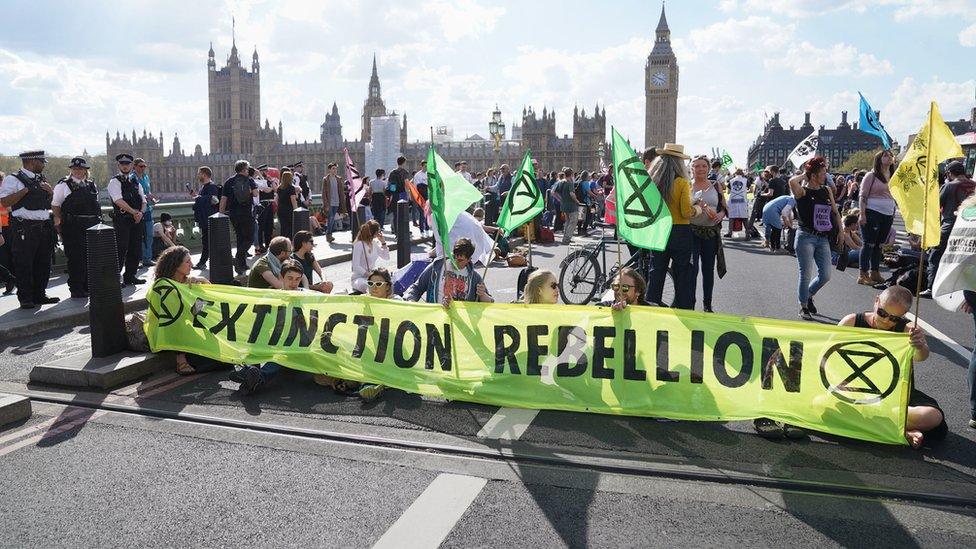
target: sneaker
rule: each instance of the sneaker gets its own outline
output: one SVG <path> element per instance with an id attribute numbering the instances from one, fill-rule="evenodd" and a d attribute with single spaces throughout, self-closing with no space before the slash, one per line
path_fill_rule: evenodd
<path id="1" fill-rule="evenodd" d="M 243 383 L 244 381 L 243 372 L 246 367 L 242 365 L 235 365 L 233 370 L 229 373 L 229 380 L 239 383 Z"/>
<path id="2" fill-rule="evenodd" d="M 808 299 L 806 307 L 810 314 L 815 316 L 818 312 L 811 297 L 811 298 Z"/>
<path id="3" fill-rule="evenodd" d="M 358 396 L 365 402 L 372 402 L 385 390 L 385 386 L 379 385 L 365 384 L 367 385 L 362 385 L 358 391 Z"/>
<path id="4" fill-rule="evenodd" d="M 16 286 L 15 280 L 11 279 L 6 282 L 5 287 L 3 294 L 4 296 L 13 294 L 15 290 Z"/>
<path id="5" fill-rule="evenodd" d="M 242 371 L 243 381 L 240 386 L 239 390 L 244 395 L 250 395 L 254 393 L 263 385 L 264 381 L 259 368 L 252 365 L 253 366 L 248 366 Z"/>
<path id="6" fill-rule="evenodd" d="M 808 437 L 807 433 L 803 429 L 787 424 L 783 424 L 783 432 L 786 437 L 790 439 L 796 440 L 803 439 Z"/>
<path id="7" fill-rule="evenodd" d="M 45 295 L 40 298 L 35 300 L 35 303 L 40 305 L 51 304 L 55 304 L 59 302 L 61 298 L 50 296 Z"/>
<path id="8" fill-rule="evenodd" d="M 143 261 L 142 264 L 143 267 L 151 267 L 156 265 L 155 261 L 149 260 L 147 261 Z"/>
<path id="9" fill-rule="evenodd" d="M 130 278 L 128 278 L 123 281 L 127 284 L 138 285 L 145 284 L 147 280 L 134 277 Z"/>
<path id="10" fill-rule="evenodd" d="M 767 418 L 758 418 L 754 420 L 754 428 L 759 436 L 773 440 L 782 439 L 785 435 L 783 428 L 778 424 L 772 420 Z"/>
<path id="11" fill-rule="evenodd" d="M 859 276 L 857 280 L 857 284 L 864 285 L 873 286 L 875 283 L 870 277 L 866 275 L 862 272 Z"/>
<path id="12" fill-rule="evenodd" d="M 926 289 L 921 292 L 918 296 L 918 297 L 923 298 L 927 298 L 931 299 L 932 297 L 932 290 L 930 289 Z"/>
<path id="13" fill-rule="evenodd" d="M 808 308 L 806 307 L 801 307 L 800 310 L 799 315 L 798 315 L 801 319 L 806 320 L 813 320 L 813 318 Z"/>

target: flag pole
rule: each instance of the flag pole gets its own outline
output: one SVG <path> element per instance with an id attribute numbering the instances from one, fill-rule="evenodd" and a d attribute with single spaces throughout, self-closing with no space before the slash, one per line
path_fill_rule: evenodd
<path id="1" fill-rule="evenodd" d="M 933 111 L 930 103 L 930 110 L 928 122 L 928 129 L 926 157 L 926 169 L 924 178 L 923 221 L 923 229 L 921 237 L 920 253 L 917 277 L 915 300 L 915 312 L 916 326 L 920 318 L 919 316 L 921 300 L 920 295 L 922 291 L 922 278 L 925 255 L 925 239 L 927 235 L 927 225 L 929 190 L 929 180 L 931 172 L 929 161 L 931 162 L 933 121 Z"/>
<path id="2" fill-rule="evenodd" d="M 526 223 L 526 233 L 528 244 L 528 266 L 532 268 L 532 235 L 534 231 L 534 223 L 531 227 Z"/>
<path id="3" fill-rule="evenodd" d="M 487 273 L 489 269 L 491 263 L 494 259 L 495 250 L 502 230 L 501 228 L 497 228 L 492 246 L 490 253 L 490 257 L 488 261 L 485 266 L 484 271 L 482 276 L 483 282 L 486 280 Z"/>

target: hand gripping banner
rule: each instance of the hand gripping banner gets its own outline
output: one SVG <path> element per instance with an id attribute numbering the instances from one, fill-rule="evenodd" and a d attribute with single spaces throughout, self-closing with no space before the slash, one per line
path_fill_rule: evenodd
<path id="1" fill-rule="evenodd" d="M 184 351 L 227 362 L 255 364 L 272 360 L 292 369 L 378 383 L 413 393 L 499 406 L 695 420 L 726 421 L 766 417 L 814 430 L 881 443 L 903 444 L 912 355 L 907 334 L 649 307 L 632 307 L 620 312 L 593 306 L 454 303 L 449 310 L 440 306 L 357 296 L 329 296 L 316 293 L 250 289 L 216 285 L 183 285 L 161 278 L 150 291 L 146 330 L 153 351 Z"/>

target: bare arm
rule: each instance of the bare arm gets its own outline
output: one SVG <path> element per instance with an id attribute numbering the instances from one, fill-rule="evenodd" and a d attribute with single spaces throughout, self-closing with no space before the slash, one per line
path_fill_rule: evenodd
<path id="1" fill-rule="evenodd" d="M 219 212 L 222 214 L 226 214 L 227 206 L 227 197 L 225 196 L 220 198 L 219 207 Z"/>
<path id="2" fill-rule="evenodd" d="M 793 194 L 793 196 L 797 199 L 803 198 L 805 195 L 805 189 L 802 185 L 803 182 L 806 181 L 806 176 L 802 174 L 795 176 L 789 180 L 789 185 Z"/>
<path id="3" fill-rule="evenodd" d="M 277 289 L 282 289 L 283 286 L 281 280 L 277 277 L 269 270 L 268 270 L 261 273 L 263 278 L 272 288 Z"/>
<path id="4" fill-rule="evenodd" d="M 16 192 L 4 197 L 0 200 L 0 204 L 6 207 L 12 207 L 16 204 L 29 192 L 27 187 Z"/>

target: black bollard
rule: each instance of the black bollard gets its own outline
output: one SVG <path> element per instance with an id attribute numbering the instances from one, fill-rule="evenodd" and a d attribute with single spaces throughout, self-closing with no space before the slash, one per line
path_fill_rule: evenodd
<path id="1" fill-rule="evenodd" d="M 411 241 L 409 211 L 410 204 L 405 200 L 399 200 L 396 205 L 396 222 L 395 233 L 397 244 L 397 263 L 399 269 L 410 263 L 411 247 Z"/>
<path id="2" fill-rule="evenodd" d="M 218 212 L 210 216 L 207 221 L 208 225 L 209 251 L 209 277 L 211 282 L 215 284 L 232 284 L 234 276 L 233 258 L 231 252 L 231 242 L 229 217 Z"/>
<path id="3" fill-rule="evenodd" d="M 351 241 L 354 241 L 359 232 L 360 226 L 365 223 L 366 215 L 366 207 L 361 205 L 360 205 L 354 213 L 352 217 L 351 230 Z"/>
<path id="4" fill-rule="evenodd" d="M 300 231 L 310 231 L 310 223 L 309 219 L 310 215 L 310 210 L 303 208 L 298 208 L 293 211 L 292 217 L 293 229 L 293 234 L 289 235 L 283 235 L 291 239 Z"/>
<path id="5" fill-rule="evenodd" d="M 87 250 L 87 269 L 90 301 L 89 310 L 92 357 L 106 357 L 126 350 L 128 346 L 124 321 L 124 311 L 118 267 L 116 235 L 113 227 L 100 223 L 85 231 Z"/>

